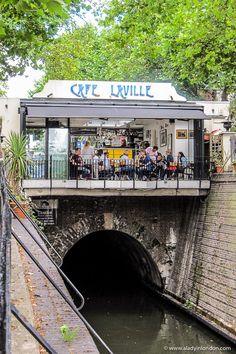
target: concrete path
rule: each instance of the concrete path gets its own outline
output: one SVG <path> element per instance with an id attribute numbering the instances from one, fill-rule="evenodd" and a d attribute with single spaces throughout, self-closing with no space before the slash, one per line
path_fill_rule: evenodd
<path id="1" fill-rule="evenodd" d="M 15 273 L 12 280 L 12 298 L 16 306 L 25 313 L 27 318 L 34 323 L 34 325 L 56 351 L 59 354 L 84 354 L 86 353 L 95 354 L 99 353 L 90 334 L 83 323 L 66 303 L 45 277 L 32 262 L 21 248 L 19 256 L 14 255 L 13 270 Z M 59 273 L 54 265 L 47 258 L 23 227 L 16 219 L 13 219 L 13 229 L 23 242 L 29 247 L 32 252 L 64 293 L 70 298 L 69 294 Z M 13 347 L 16 348 L 14 353 L 20 353 L 28 354 L 25 348 L 33 354 L 38 354 L 38 346 L 23 331 L 18 329 L 13 330 L 14 334 Z M 60 333 L 60 327 L 65 324 L 72 329 L 79 327 L 79 331 L 77 336 L 72 342 L 64 342 Z M 42 242 L 34 227 L 30 224 L 28 220 L 24 220 L 24 224 L 28 227 L 37 239 Z M 17 255 L 17 247 L 15 244 L 12 251 Z M 12 326 L 17 326 L 14 321 Z M 20 348 L 24 343 L 24 348 Z M 40 349 L 40 353 L 45 352 Z"/>
<path id="2" fill-rule="evenodd" d="M 33 311 L 28 289 L 26 282 L 22 261 L 18 246 L 15 240 L 12 238 L 11 249 L 11 257 L 12 261 L 11 268 L 11 301 L 16 307 L 22 315 L 24 315 L 31 324 L 34 322 Z M 31 335 L 19 322 L 12 314 L 11 329 L 12 327 L 11 338 L 11 353 L 14 354 L 24 353 L 25 354 L 39 353 L 39 346 L 38 344 Z"/>

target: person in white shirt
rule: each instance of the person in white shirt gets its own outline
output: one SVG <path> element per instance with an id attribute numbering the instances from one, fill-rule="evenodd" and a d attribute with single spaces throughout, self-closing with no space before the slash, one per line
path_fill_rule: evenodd
<path id="1" fill-rule="evenodd" d="M 81 152 L 81 155 L 84 160 L 92 160 L 92 159 L 94 155 L 94 149 L 91 145 L 89 141 L 86 141 L 86 142 Z"/>
<path id="2" fill-rule="evenodd" d="M 81 156 L 82 156 L 84 162 L 84 166 L 88 169 L 89 169 L 90 173 L 90 177 L 91 177 L 92 171 L 92 161 L 94 154 L 94 149 L 91 145 L 89 141 L 86 141 L 86 142 L 81 152 Z"/>
<path id="3" fill-rule="evenodd" d="M 146 150 L 146 154 L 149 155 L 152 161 L 156 161 L 158 153 L 158 147 L 156 146 L 152 146 L 154 147 L 148 147 Z"/>

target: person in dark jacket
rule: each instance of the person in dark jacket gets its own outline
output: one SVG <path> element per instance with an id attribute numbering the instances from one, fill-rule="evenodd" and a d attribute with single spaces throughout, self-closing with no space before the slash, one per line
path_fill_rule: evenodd
<path id="1" fill-rule="evenodd" d="M 81 154 L 81 150 L 80 148 L 76 148 L 74 153 L 70 158 L 70 178 L 73 179 L 77 179 L 78 175 L 79 177 L 84 174 L 85 170 L 84 171 L 83 160 Z"/>

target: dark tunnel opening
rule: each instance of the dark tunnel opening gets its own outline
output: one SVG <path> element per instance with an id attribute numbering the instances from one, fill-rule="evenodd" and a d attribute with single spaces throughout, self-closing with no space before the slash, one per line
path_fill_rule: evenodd
<path id="1" fill-rule="evenodd" d="M 149 254 L 139 242 L 127 234 L 111 230 L 113 231 L 99 231 L 88 235 L 79 240 L 68 252 L 65 257 L 62 268 L 81 292 L 88 296 L 92 292 L 96 292 L 100 294 L 112 291 L 118 293 L 128 288 L 133 291 L 138 286 L 149 286 L 147 287 L 162 289 L 162 282 L 160 274 L 156 265 Z"/>
<path id="2" fill-rule="evenodd" d="M 128 235 L 117 231 L 100 231 L 86 235 L 81 239 L 69 250 L 64 259 L 62 268 L 69 278 L 85 297 L 85 305 L 81 312 L 112 349 L 115 354 L 137 354 L 135 343 L 139 344 L 141 352 L 148 353 L 150 344 L 154 341 L 164 319 L 164 313 L 159 300 L 157 301 L 155 294 L 149 288 L 162 289 L 162 283 L 159 271 L 152 258 L 139 241 Z M 72 291 L 70 291 L 76 305 L 80 305 L 80 301 Z M 104 348 L 96 341 L 100 354 L 106 354 Z M 145 333 L 145 340 L 143 335 L 140 343 L 140 333 Z"/>
<path id="3" fill-rule="evenodd" d="M 179 313 L 178 309 L 163 300 L 153 292 L 149 291 L 150 287 L 162 290 L 162 283 L 159 271 L 152 258 L 139 241 L 126 234 L 115 231 L 101 231 L 89 234 L 81 239 L 69 250 L 64 259 L 63 270 L 85 297 L 85 305 L 81 312 L 87 320 L 115 354 L 164 354 L 166 346 L 173 342 L 176 346 L 187 345 L 208 345 L 210 340 L 217 343 L 216 338 L 200 328 L 200 324 L 196 323 L 185 314 Z M 95 340 L 100 354 L 107 354 L 106 350 Z M 70 291 L 76 305 L 80 305 L 80 300 Z"/>

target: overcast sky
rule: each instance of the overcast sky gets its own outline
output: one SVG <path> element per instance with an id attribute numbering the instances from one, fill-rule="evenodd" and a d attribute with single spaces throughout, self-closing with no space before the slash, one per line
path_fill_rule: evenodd
<path id="1" fill-rule="evenodd" d="M 14 97 L 27 98 L 28 96 L 28 91 L 34 87 L 34 83 L 42 76 L 42 72 L 38 71 L 35 70 L 31 68 L 27 68 L 24 75 L 20 76 L 19 75 L 15 77 L 9 79 L 8 84 L 7 97 Z"/>

